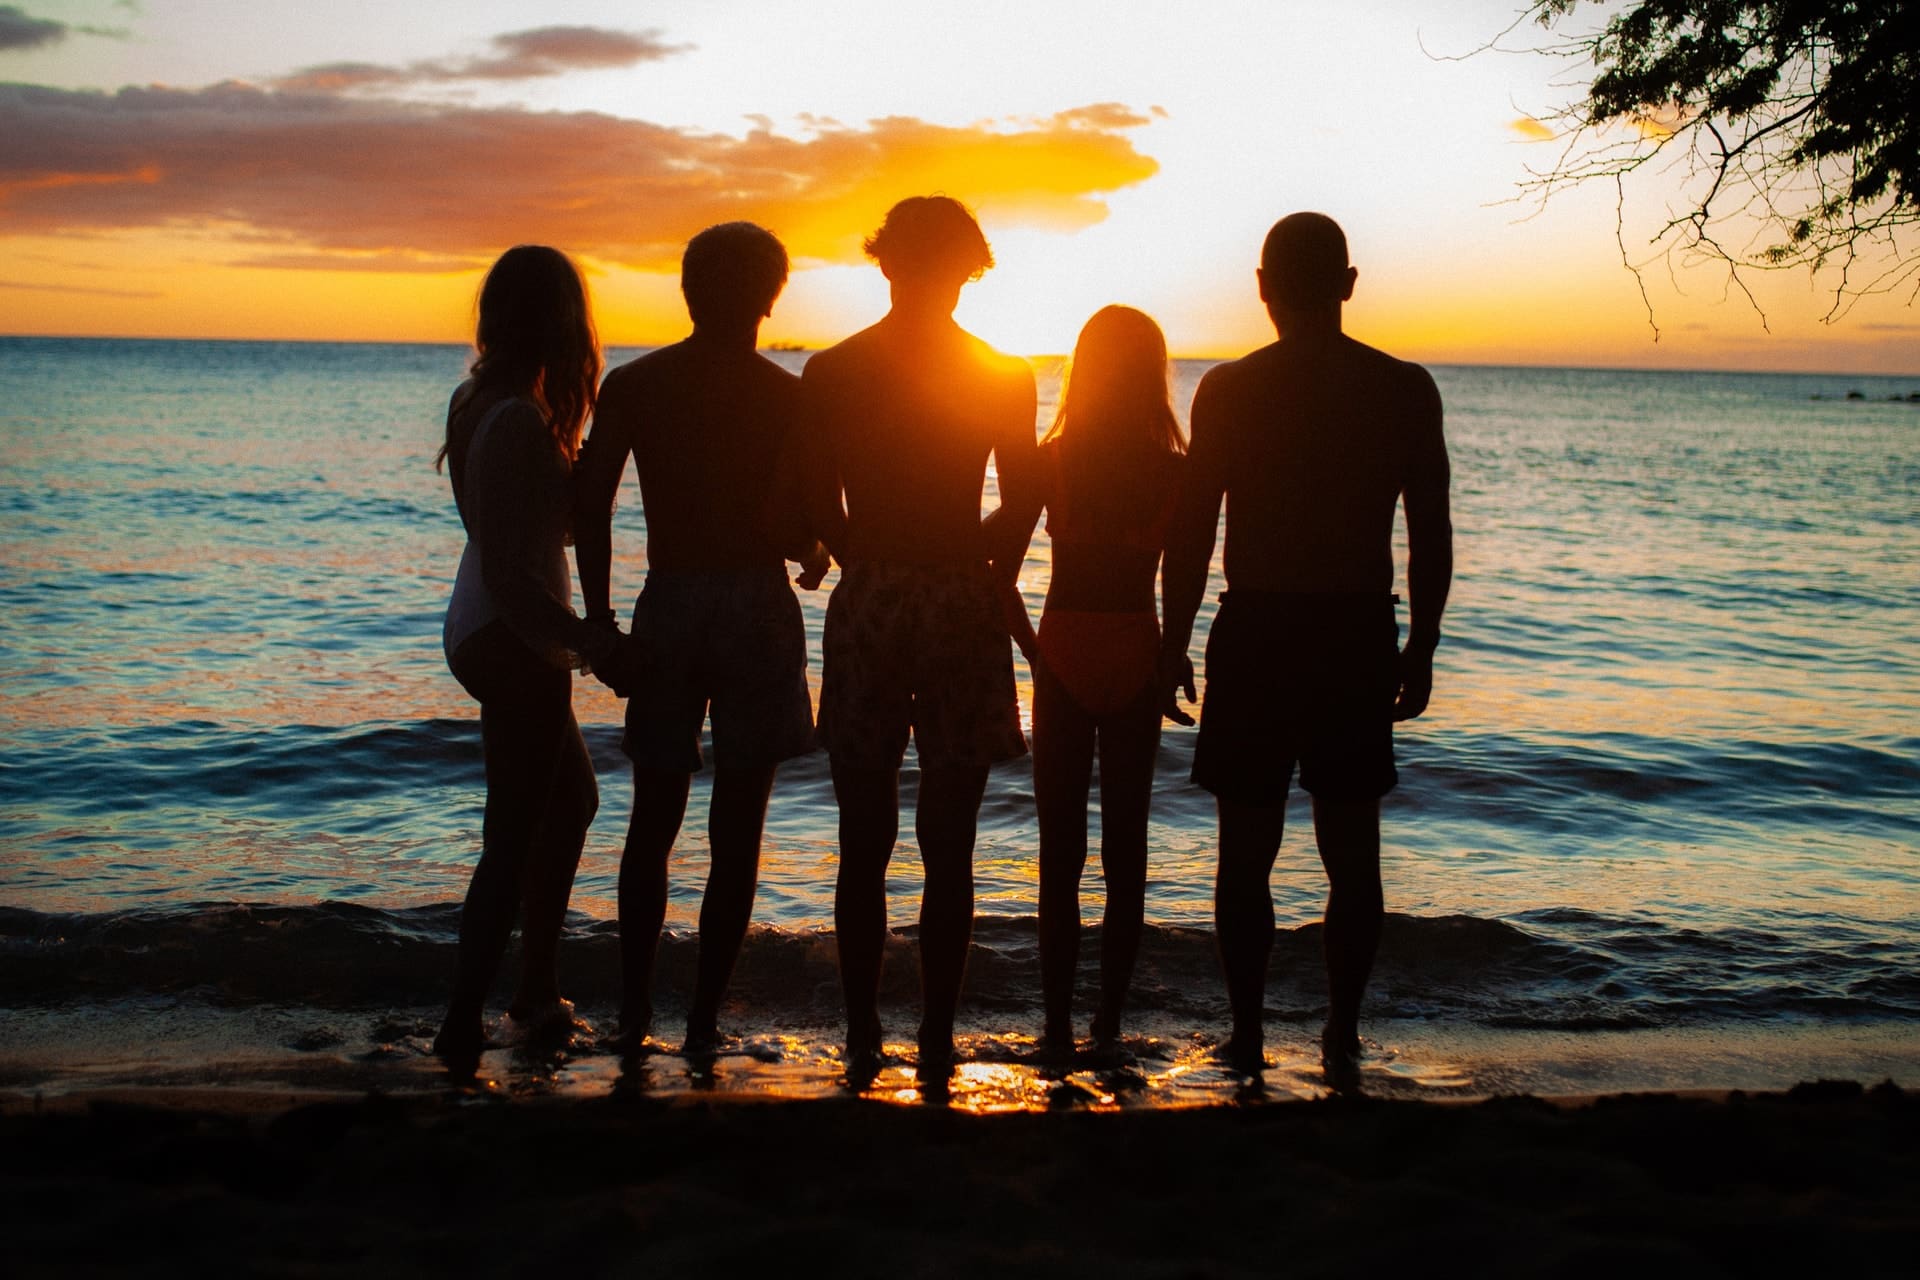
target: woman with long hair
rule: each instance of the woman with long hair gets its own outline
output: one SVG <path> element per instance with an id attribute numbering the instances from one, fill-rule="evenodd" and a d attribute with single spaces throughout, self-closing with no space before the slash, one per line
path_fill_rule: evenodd
<path id="1" fill-rule="evenodd" d="M 1155 585 L 1163 536 L 1175 504 L 1185 444 L 1171 405 L 1165 339 L 1153 319 L 1134 308 L 1108 305 L 1087 321 L 1074 348 L 1054 423 L 1041 445 L 1048 530 L 1052 541 L 1050 583 L 1037 636 L 1022 605 L 1011 624 L 1034 673 L 1032 751 L 1040 836 L 1039 933 L 1047 1050 L 1055 1055 L 1072 1053 L 1071 1010 L 1080 934 L 1079 887 L 1087 855 L 1090 776 L 1097 751 L 1101 781 L 1101 864 L 1107 894 L 1102 932 L 1100 997 L 1090 1030 L 1098 1050 L 1113 1051 L 1144 924 L 1147 824 L 1161 713 L 1155 679 L 1160 637 Z"/>
<path id="2" fill-rule="evenodd" d="M 457 978 L 434 1050 L 456 1068 L 471 1069 L 485 1045 L 484 1005 L 518 913 L 522 916 L 523 968 L 508 1016 L 527 1034 L 572 1028 L 571 1006 L 560 996 L 556 967 L 557 944 L 584 838 L 599 803 L 593 768 L 571 708 L 571 671 L 577 664 L 611 664 L 620 646 L 619 632 L 576 617 L 566 554 L 570 521 L 570 473 L 594 399 L 602 361 L 583 284 L 574 263 L 554 248 L 524 245 L 507 250 L 491 268 L 479 294 L 475 362 L 449 404 L 445 443 L 435 464 L 446 463 L 467 539 L 443 630 L 449 669 L 479 705 L 487 786 L 482 851 L 462 909 Z"/>

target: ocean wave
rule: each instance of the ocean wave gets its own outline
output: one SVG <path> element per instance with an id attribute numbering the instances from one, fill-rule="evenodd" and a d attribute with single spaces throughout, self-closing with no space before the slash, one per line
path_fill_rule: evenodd
<path id="1" fill-rule="evenodd" d="M 1823 949 L 1805 946 L 1806 932 L 1731 928 L 1708 932 L 1561 908 L 1510 921 L 1462 916 L 1388 916 L 1368 1001 L 1369 1015 L 1570 1031 L 1674 1026 L 1697 1022 L 1827 1018 L 1920 1019 L 1920 977 L 1911 948 L 1839 927 Z M 457 948 L 459 906 L 451 903 L 398 910 L 329 901 L 305 907 L 205 903 L 71 916 L 0 907 L 0 1007 L 45 1007 L 161 994 L 231 1005 L 296 1005 L 349 1010 L 432 1006 L 444 998 Z M 800 1024 L 832 1024 L 841 1008 L 832 930 L 756 927 L 749 935 L 730 990 L 733 1002 Z M 1208 1025 L 1227 1016 L 1212 934 L 1206 929 L 1148 925 L 1131 992 L 1131 1007 Z M 1040 1004 L 1037 932 L 1033 916 L 978 916 L 964 997 L 968 1007 L 1005 1015 L 1011 1025 L 1031 1021 Z M 1314 923 L 1278 933 L 1269 981 L 1268 1017 L 1310 1023 L 1324 1017 L 1321 925 Z M 619 1000 L 619 938 L 616 924 L 574 916 L 562 949 L 566 987 L 582 1004 L 609 1007 Z M 657 957 L 657 1002 L 670 1008 L 692 988 L 698 938 L 668 930 Z M 882 997 L 889 1005 L 910 1006 L 919 998 L 913 928 L 890 934 Z M 1095 923 L 1083 938 L 1079 984 L 1088 1003 L 1097 987 L 1100 928 Z"/>
<path id="2" fill-rule="evenodd" d="M 1895 800 L 1900 806 L 1866 806 L 1852 816 L 1880 820 L 1905 833 L 1920 830 L 1920 737 L 1894 737 L 1848 742 L 1727 740 L 1705 743 L 1621 733 L 1528 737 L 1440 728 L 1404 748 L 1404 793 L 1424 809 L 1483 805 L 1489 798 L 1518 813 L 1534 806 L 1544 822 L 1569 801 L 1581 810 L 1563 815 L 1569 823 L 1590 823 L 1592 802 L 1622 801 L 1638 806 L 1679 803 L 1725 816 L 1749 812 L 1777 819 L 1795 806 Z M 62 726 L 48 737 L 27 729 L 0 765 L 0 802 L 28 796 L 72 802 L 96 812 L 143 801 L 255 800 L 273 806 L 323 806 L 336 792 L 360 799 L 480 776 L 478 721 L 436 718 L 345 726 L 229 726 L 206 721 L 99 727 Z M 1162 790 L 1182 788 L 1191 757 L 1190 735 L 1165 735 L 1156 785 Z M 119 769 L 132 762 L 135 786 L 104 791 L 90 770 L 73 767 L 77 746 L 83 754 L 111 752 Z M 602 772 L 625 769 L 616 725 L 587 725 L 583 730 Z M 825 771 L 824 757 L 804 757 L 788 766 L 782 779 Z"/>

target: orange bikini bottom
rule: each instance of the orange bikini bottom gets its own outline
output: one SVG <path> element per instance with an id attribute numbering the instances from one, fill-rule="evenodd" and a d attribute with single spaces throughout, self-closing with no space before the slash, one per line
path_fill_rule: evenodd
<path id="1" fill-rule="evenodd" d="M 1100 612 L 1048 609 L 1043 613 L 1037 637 L 1042 661 L 1076 704 L 1089 714 L 1104 715 L 1132 706 L 1150 686 L 1158 666 L 1160 631 L 1156 615 L 1150 612 Z"/>

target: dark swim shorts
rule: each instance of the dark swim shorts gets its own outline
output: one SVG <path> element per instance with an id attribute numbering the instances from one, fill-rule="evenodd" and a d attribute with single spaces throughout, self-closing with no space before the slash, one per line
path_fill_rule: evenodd
<path id="1" fill-rule="evenodd" d="M 1205 661 L 1206 686 L 1191 781 L 1225 800 L 1254 805 L 1283 805 L 1296 762 L 1304 790 L 1327 799 L 1378 799 L 1397 784 L 1392 742 L 1392 712 L 1398 689 L 1398 624 L 1391 594 L 1225 592 L 1208 637 Z"/>
<path id="2" fill-rule="evenodd" d="M 862 561 L 846 568 L 829 601 L 823 644 L 824 661 L 818 739 L 837 762 L 860 768 L 899 768 L 911 733 L 921 765 L 985 766 L 1024 754 L 1008 632 L 986 566 L 948 567 Z"/>
<path id="3" fill-rule="evenodd" d="M 627 704 L 623 750 L 638 766 L 668 772 L 696 772 L 703 767 L 700 731 L 711 710 L 713 754 L 718 768 L 757 767 L 792 758 L 812 749 L 812 705 L 806 677 L 806 639 L 800 606 L 782 567 L 728 572 L 651 570 L 635 607 L 633 631 L 644 656 Z"/>

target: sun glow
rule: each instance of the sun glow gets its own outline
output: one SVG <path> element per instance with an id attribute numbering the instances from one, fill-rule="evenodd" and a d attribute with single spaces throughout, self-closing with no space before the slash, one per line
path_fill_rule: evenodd
<path id="1" fill-rule="evenodd" d="M 1835 327 L 1803 275 L 1761 279 L 1765 324 L 1718 272 L 1658 262 L 1637 281 L 1620 260 L 1648 228 L 1618 228 L 1612 189 L 1569 190 L 1538 210 L 1511 202 L 1564 89 L 1548 61 L 1436 58 L 1428 51 L 1474 49 L 1511 18 L 1490 1 L 1412 16 L 1401 7 L 1224 6 L 1190 22 L 1077 0 L 1036 7 L 991 0 L 948 14 L 864 0 L 813 8 L 676 4 L 649 10 L 647 32 L 608 0 L 560 0 L 543 32 L 514 31 L 520 14 L 490 0 L 423 20 L 364 3 L 350 25 L 211 0 L 129 17 L 129 40 L 84 37 L 85 25 L 45 49 L 4 51 L 0 135 L 23 141 L 0 159 L 0 330 L 45 334 L 465 341 L 484 264 L 513 242 L 549 242 L 578 256 L 591 275 L 604 338 L 619 345 L 667 343 L 687 332 L 673 269 L 685 239 L 709 223 L 747 217 L 775 230 L 794 253 L 795 275 L 762 337 L 817 348 L 884 315 L 887 291 L 858 244 L 899 197 L 947 193 L 977 212 L 1001 265 L 963 293 L 958 320 L 995 346 L 1023 356 L 1063 352 L 1099 306 L 1121 301 L 1155 316 L 1177 356 L 1237 355 L 1271 337 L 1251 281 L 1261 235 L 1284 212 L 1321 208 L 1346 225 L 1363 278 L 1353 315 L 1370 338 L 1418 360 L 1912 371 L 1914 324 L 1901 296 L 1867 298 Z"/>

